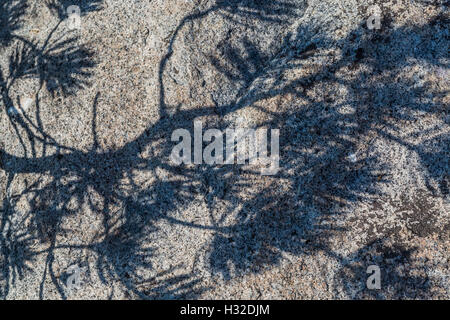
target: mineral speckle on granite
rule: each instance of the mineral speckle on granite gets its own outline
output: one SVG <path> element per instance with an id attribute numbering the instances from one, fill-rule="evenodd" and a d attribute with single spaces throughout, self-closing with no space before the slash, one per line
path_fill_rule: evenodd
<path id="1" fill-rule="evenodd" d="M 0 0 L 0 299 L 450 299 L 450 197 L 449 28 L 448 1 L 260 0 Z M 172 131 L 181 128 L 193 132 L 193 120 L 201 120 L 205 129 L 239 127 L 280 129 L 280 171 L 274 176 L 264 176 L 250 165 L 174 165 L 170 160 Z M 366 285 L 369 265 L 378 265 L 381 271 L 381 289 L 371 291 Z M 80 7 L 80 28 L 72 29 L 67 9 L 71 4 Z M 79 288 L 68 290 L 74 264 L 82 269 Z M 380 11 L 380 29 L 367 27 L 374 5 Z"/>

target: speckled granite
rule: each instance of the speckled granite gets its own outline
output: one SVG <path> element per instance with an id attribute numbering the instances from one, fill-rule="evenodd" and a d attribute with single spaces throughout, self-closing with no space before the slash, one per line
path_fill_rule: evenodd
<path id="1" fill-rule="evenodd" d="M 0 298 L 13 299 L 450 299 L 449 42 L 448 1 L 228 0 L 0 0 Z M 192 131 L 194 119 L 202 120 L 205 128 L 245 127 L 280 129 L 280 172 L 273 176 L 263 176 L 250 165 L 174 165 L 169 158 L 172 148 L 171 133 L 180 127 Z M 378 265 L 381 271 L 381 290 L 366 289 L 367 266 Z M 67 283 L 70 266 L 86 267 L 79 290 L 68 290 Z M 65 9 L 72 4 L 81 8 L 81 28 L 72 30 Z M 381 12 L 380 29 L 368 29 L 369 6 L 377 4 Z"/>

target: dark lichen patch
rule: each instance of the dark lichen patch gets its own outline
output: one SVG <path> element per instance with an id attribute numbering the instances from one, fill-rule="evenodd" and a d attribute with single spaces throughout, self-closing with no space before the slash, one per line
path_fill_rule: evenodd
<path id="1" fill-rule="evenodd" d="M 439 210 L 435 209 L 431 196 L 429 196 L 423 191 L 418 191 L 412 199 L 407 199 L 404 195 L 401 201 L 392 203 L 396 209 L 396 212 L 400 212 L 403 218 L 406 222 L 406 227 L 414 234 L 420 237 L 426 237 L 443 231 L 442 224 L 440 224 L 438 219 L 440 215 Z"/>
<path id="2" fill-rule="evenodd" d="M 347 222 L 354 230 L 358 230 L 359 238 L 363 243 L 369 243 L 379 238 L 391 238 L 397 241 L 401 241 L 409 232 L 409 236 L 424 238 L 435 235 L 445 239 L 450 235 L 450 224 L 448 224 L 445 217 L 446 213 L 439 203 L 439 197 L 434 197 L 428 192 L 424 190 L 418 190 L 410 197 L 403 195 L 397 200 L 390 198 L 380 198 L 368 204 L 368 211 L 365 215 L 351 217 Z"/>

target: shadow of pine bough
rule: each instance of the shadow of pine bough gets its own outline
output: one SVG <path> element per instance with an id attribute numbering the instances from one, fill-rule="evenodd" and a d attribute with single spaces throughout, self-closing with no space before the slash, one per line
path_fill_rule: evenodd
<path id="1" fill-rule="evenodd" d="M 58 183 L 66 173 L 57 170 L 62 168 L 55 165 L 61 155 L 55 155 L 50 162 L 45 163 L 46 169 L 34 167 L 32 162 L 39 158 L 36 150 L 38 145 L 43 145 L 42 158 L 46 158 L 47 146 L 66 149 L 46 133 L 40 121 L 39 93 L 44 87 L 50 94 L 60 93 L 66 96 L 74 94 L 88 84 L 87 79 L 92 75 L 90 70 L 97 64 L 92 60 L 93 55 L 80 44 L 77 38 L 60 29 L 61 20 L 42 42 L 34 41 L 15 33 L 22 26 L 20 22 L 25 14 L 28 6 L 26 1 L 1 1 L 0 23 L 1 29 L 0 37 L 3 52 L 10 53 L 7 67 L 0 66 L 0 107 L 4 110 L 22 148 L 25 158 L 14 160 L 4 157 L 4 150 L 0 150 L 0 167 L 6 168 L 6 193 L 2 199 L 0 222 L 0 231 L 2 288 L 1 295 L 5 298 L 18 277 L 22 278 L 40 253 L 32 249 L 36 241 L 49 242 L 51 246 L 48 255 L 47 262 L 50 266 L 50 275 L 57 288 L 61 292 L 51 265 L 54 259 L 53 251 L 57 235 L 66 232 L 60 228 L 63 217 L 73 212 L 64 205 L 59 208 L 53 197 L 57 194 L 60 203 L 64 203 L 74 190 L 68 187 L 63 189 Z M 39 89 L 35 97 L 37 109 L 37 120 L 33 121 L 18 99 L 12 96 L 17 84 L 25 79 L 34 79 L 38 81 Z M 45 175 L 48 169 L 53 167 L 54 183 L 44 186 L 40 177 L 18 194 L 10 193 L 10 188 L 15 178 L 22 172 L 35 173 Z M 29 196 L 28 205 L 31 211 L 24 213 L 19 202 Z M 44 279 L 48 273 L 44 272 Z"/>
<path id="2" fill-rule="evenodd" d="M 297 254 L 312 254 L 320 250 L 333 258 L 336 254 L 328 244 L 330 236 L 346 230 L 334 227 L 336 216 L 346 213 L 345 208 L 364 200 L 382 196 L 379 185 L 389 182 L 386 175 L 388 168 L 382 158 L 360 156 L 356 162 L 349 160 L 348 155 L 356 148 L 355 141 L 374 133 L 417 154 L 423 165 L 424 175 L 431 192 L 448 199 L 449 155 L 449 145 L 445 134 L 416 145 L 392 132 L 399 132 L 401 123 L 405 121 L 415 121 L 424 114 L 435 117 L 439 121 L 434 133 L 448 130 L 446 106 L 442 103 L 446 93 L 435 87 L 428 85 L 416 87 L 413 79 L 403 77 L 411 65 L 422 63 L 439 68 L 447 68 L 443 58 L 447 56 L 448 44 L 440 35 L 447 26 L 433 20 L 429 25 L 403 27 L 359 39 L 364 32 L 357 30 L 340 43 L 348 52 L 339 60 L 320 69 L 312 75 L 288 81 L 276 81 L 273 87 L 269 86 L 261 90 L 250 89 L 243 104 L 232 100 L 228 105 L 243 108 L 269 98 L 289 94 L 308 101 L 307 107 L 274 113 L 273 120 L 261 125 L 271 128 L 282 128 L 281 157 L 283 171 L 277 176 L 295 187 L 295 192 L 277 192 L 277 183 L 246 200 L 235 225 L 219 232 L 212 242 L 209 260 L 212 271 L 221 273 L 226 280 L 232 278 L 231 264 L 236 275 L 248 272 L 259 272 L 271 265 L 276 265 L 280 262 L 282 251 Z M 231 81 L 251 78 L 245 66 L 253 64 L 251 55 L 245 61 L 236 55 L 231 47 L 223 51 L 230 61 L 227 67 L 218 62 L 220 58 L 210 58 L 211 63 Z M 344 85 L 351 90 L 353 99 L 338 104 L 327 98 L 328 92 L 324 92 L 322 97 L 311 99 L 309 93 L 316 87 L 327 85 Z M 345 68 L 357 69 L 364 65 L 371 72 L 361 71 L 359 76 L 348 79 L 340 76 L 339 71 Z M 299 66 L 305 55 L 300 51 L 298 58 L 286 63 L 284 67 L 276 66 L 277 70 L 285 71 Z M 350 116 L 337 112 L 338 107 L 346 104 L 356 105 L 356 112 Z M 425 279 L 417 278 L 418 291 L 416 296 L 425 296 L 429 294 Z M 398 289 L 401 296 L 412 297 L 411 289 L 415 286 L 407 284 L 408 288 Z M 316 39 L 307 51 L 317 51 L 325 40 Z M 439 185 L 439 191 L 430 185 L 431 180 Z M 271 75 L 272 69 L 266 66 L 264 72 Z M 396 50 L 392 52 L 392 43 L 398 43 Z M 298 33 L 305 39 L 305 33 L 300 29 Z M 264 73 L 253 72 L 263 79 Z M 423 99 L 426 95 L 437 99 Z M 237 67 L 235 61 L 241 61 Z"/>

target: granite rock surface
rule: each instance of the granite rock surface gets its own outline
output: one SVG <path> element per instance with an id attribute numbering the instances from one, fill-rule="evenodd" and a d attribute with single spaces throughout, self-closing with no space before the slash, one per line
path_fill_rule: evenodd
<path id="1" fill-rule="evenodd" d="M 0 0 L 0 297 L 4 299 L 404 299 L 450 299 L 450 226 L 449 1 L 440 0 L 367 0 L 132 0 Z M 261 175 L 258 165 L 173 164 L 170 157 L 173 148 L 172 133 L 179 128 L 193 132 L 195 120 L 203 122 L 203 129 L 248 128 L 280 129 L 280 170 L 274 175 Z M 367 289 L 368 266 L 377 265 L 381 273 L 381 289 Z M 71 268 L 74 264 L 82 269 L 79 288 L 70 291 Z"/>

